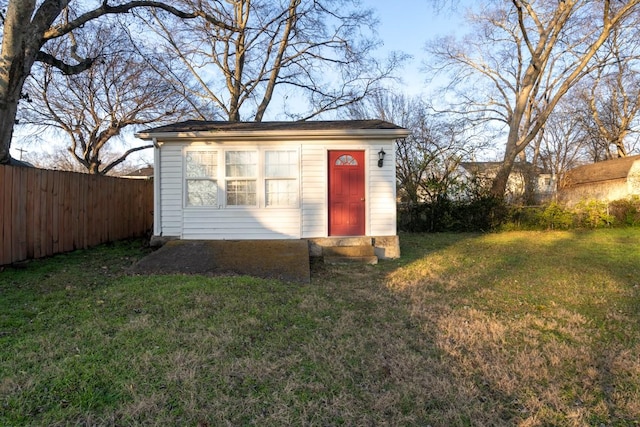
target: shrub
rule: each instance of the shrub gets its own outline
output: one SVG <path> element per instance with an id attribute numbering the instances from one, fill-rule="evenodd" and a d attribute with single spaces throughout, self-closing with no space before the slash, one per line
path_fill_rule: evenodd
<path id="1" fill-rule="evenodd" d="M 584 200 L 572 209 L 564 207 L 556 202 L 552 202 L 545 206 L 508 206 L 500 199 L 489 196 L 480 196 L 466 201 L 453 201 L 442 197 L 432 202 L 398 206 L 398 227 L 401 231 L 418 232 L 440 232 L 447 231 L 464 232 L 502 230 L 530 230 L 534 229 L 549 230 L 561 230 L 575 228 L 598 228 L 615 226 L 640 226 L 640 197 L 618 200 L 610 203 L 594 200 Z"/>
<path id="2" fill-rule="evenodd" d="M 454 231 L 489 231 L 495 229 L 504 223 L 508 215 L 508 208 L 503 199 L 491 196 L 482 196 L 467 202 L 459 202 L 457 211 L 459 215 L 459 225 L 462 229 Z"/>
<path id="3" fill-rule="evenodd" d="M 539 206 L 509 206 L 508 216 L 504 224 L 500 227 L 502 231 L 517 230 L 535 230 L 540 228 L 539 222 L 539 218 L 544 208 Z"/>
<path id="4" fill-rule="evenodd" d="M 507 207 L 501 199 L 488 196 L 484 196 L 466 201 L 453 201 L 447 198 L 438 198 L 431 202 L 426 203 L 398 205 L 398 228 L 403 231 L 416 232 L 431 232 L 454 231 L 460 232 L 477 231 L 487 231 L 494 230 L 504 222 L 507 215 Z"/>
<path id="5" fill-rule="evenodd" d="M 613 216 L 615 225 L 626 226 L 640 226 L 640 197 L 636 196 L 630 197 L 632 198 L 618 200 L 611 202 L 609 206 L 609 213 Z"/>
<path id="6" fill-rule="evenodd" d="M 609 214 L 608 205 L 606 202 L 595 200 L 586 200 L 579 203 L 575 206 L 576 224 L 578 227 L 593 228 L 599 228 L 611 225 L 614 220 L 613 216 Z"/>
<path id="7" fill-rule="evenodd" d="M 568 229 L 572 227 L 574 223 L 574 216 L 572 212 L 562 207 L 556 202 L 552 202 L 543 210 L 539 214 L 537 218 L 537 222 L 542 228 L 554 230 L 555 229 Z"/>

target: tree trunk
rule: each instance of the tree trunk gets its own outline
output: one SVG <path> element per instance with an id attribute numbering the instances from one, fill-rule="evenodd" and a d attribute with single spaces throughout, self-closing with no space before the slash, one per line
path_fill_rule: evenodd
<path id="1" fill-rule="evenodd" d="M 0 164 L 7 164 L 11 161 L 10 153 L 10 149 L 13 132 L 13 126 L 15 124 L 18 100 L 13 102 L 0 101 Z"/>
<path id="2" fill-rule="evenodd" d="M 0 61 L 0 97 L 0 164 L 7 164 L 10 160 L 10 154 L 9 150 L 11 145 L 13 130 L 16 120 L 17 111 L 23 88 L 28 73 L 22 70 L 29 70 L 33 64 L 35 55 L 31 58 L 26 55 L 22 55 L 19 58 L 15 56 L 8 61 L 4 60 Z M 8 63 L 12 64 L 8 70 L 2 66 Z"/>
<path id="3" fill-rule="evenodd" d="M 499 198 L 503 198 L 506 191 L 508 180 L 513 163 L 512 161 L 509 165 L 505 160 L 501 165 L 492 183 L 490 194 L 495 197 Z"/>
<path id="4" fill-rule="evenodd" d="M 625 133 L 624 131 L 619 133 L 619 134 L 614 142 L 617 152 L 617 157 L 620 158 L 627 157 L 628 154 L 625 147 L 624 140 L 626 136 L 626 131 Z"/>
<path id="5" fill-rule="evenodd" d="M 98 175 L 102 173 L 99 170 L 100 162 L 95 160 L 93 160 L 89 162 L 88 173 L 94 175 Z"/>
<path id="6" fill-rule="evenodd" d="M 10 149 L 17 110 L 25 81 L 34 63 L 42 41 L 34 32 L 32 28 L 36 25 L 30 22 L 35 6 L 35 1 L 26 1 L 22 2 L 10 1 L 5 14 L 0 62 L 0 164 L 7 164 L 10 160 Z"/>
<path id="7" fill-rule="evenodd" d="M 517 156 L 520 150 L 516 150 L 516 143 L 507 143 L 506 149 L 503 161 L 499 168 L 495 177 L 493 180 L 490 194 L 497 198 L 504 198 L 507 187 L 508 181 L 510 175 Z"/>

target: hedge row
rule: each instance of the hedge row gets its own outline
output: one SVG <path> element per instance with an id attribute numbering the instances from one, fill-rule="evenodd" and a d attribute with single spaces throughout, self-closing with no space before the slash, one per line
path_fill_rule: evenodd
<path id="1" fill-rule="evenodd" d="M 398 227 L 401 231 L 416 232 L 432 232 L 455 231 L 459 232 L 513 229 L 565 229 L 640 226 L 640 197 L 607 202 L 593 200 L 583 201 L 571 209 L 554 202 L 546 205 L 533 207 L 509 206 L 499 199 L 487 196 L 468 201 L 452 201 L 444 198 L 431 203 L 407 205 L 398 205 Z"/>

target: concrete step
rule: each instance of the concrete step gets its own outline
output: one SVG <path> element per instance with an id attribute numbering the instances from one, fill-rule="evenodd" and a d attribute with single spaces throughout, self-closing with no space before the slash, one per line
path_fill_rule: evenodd
<path id="1" fill-rule="evenodd" d="M 355 263 L 372 264 L 377 264 L 378 260 L 377 256 L 375 254 L 375 248 L 370 245 L 360 245 L 356 246 L 329 246 L 323 248 L 323 259 L 325 264 L 348 264 Z"/>
<path id="2" fill-rule="evenodd" d="M 370 245 L 360 245 L 356 246 L 332 246 L 323 248 L 323 256 L 332 256 L 355 257 L 360 257 L 375 256 L 375 248 Z"/>
<path id="3" fill-rule="evenodd" d="M 378 263 L 378 259 L 376 256 L 362 257 L 351 257 L 329 256 L 324 256 L 323 260 L 325 264 L 335 265 L 356 264 L 367 264 L 374 265 Z"/>

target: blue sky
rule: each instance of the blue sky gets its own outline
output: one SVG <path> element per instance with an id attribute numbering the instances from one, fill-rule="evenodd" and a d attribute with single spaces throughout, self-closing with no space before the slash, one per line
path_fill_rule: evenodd
<path id="1" fill-rule="evenodd" d="M 459 17 L 463 15 L 462 0 L 455 11 L 450 4 L 442 6 L 439 10 L 435 8 L 436 3 L 443 3 L 442 1 L 432 0 L 362 0 L 363 6 L 373 8 L 379 20 L 378 34 L 384 43 L 384 51 L 402 51 L 413 56 L 412 60 L 406 64 L 402 71 L 406 92 L 417 93 L 425 92 L 425 75 L 420 71 L 421 65 L 427 57 L 424 48 L 426 42 L 437 37 L 454 34 L 460 27 L 461 21 Z"/>

